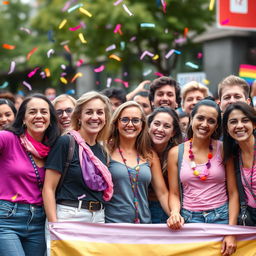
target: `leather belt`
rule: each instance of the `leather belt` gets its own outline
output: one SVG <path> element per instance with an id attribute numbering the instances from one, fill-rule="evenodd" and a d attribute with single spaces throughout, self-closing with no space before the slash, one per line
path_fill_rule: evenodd
<path id="1" fill-rule="evenodd" d="M 83 201 L 65 200 L 59 200 L 57 203 L 61 205 L 70 206 L 70 207 L 86 209 L 90 211 L 98 211 L 102 209 L 104 209 L 104 205 L 101 202 L 97 201 Z M 80 206 L 80 202 L 82 202 L 81 204 Z"/>

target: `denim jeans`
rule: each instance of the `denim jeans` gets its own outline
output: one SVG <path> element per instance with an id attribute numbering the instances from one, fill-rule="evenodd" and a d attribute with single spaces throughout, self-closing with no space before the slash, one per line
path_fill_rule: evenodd
<path id="1" fill-rule="evenodd" d="M 224 224 L 228 224 L 229 222 L 229 216 L 228 203 L 226 203 L 223 205 L 215 209 L 204 211 L 191 211 L 186 209 L 182 209 L 181 212 L 181 214 L 185 221 L 185 223 L 207 223 Z"/>
<path id="2" fill-rule="evenodd" d="M 89 223 L 105 223 L 105 213 L 104 209 L 97 211 L 93 212 L 86 209 L 80 209 L 73 207 L 57 204 L 57 209 L 56 211 L 58 222 L 73 221 Z M 50 233 L 48 227 L 48 223 L 46 220 L 45 230 L 47 245 L 47 255 L 50 256 Z"/>
<path id="3" fill-rule="evenodd" d="M 151 219 L 152 223 L 166 223 L 168 217 L 165 213 L 161 206 L 161 204 L 157 201 L 149 201 L 149 207 L 151 214 Z"/>
<path id="4" fill-rule="evenodd" d="M 45 224 L 45 213 L 43 207 L 27 204 L 14 203 L 4 200 L 0 200 L 0 256 L 44 256 L 46 248 L 45 237 L 44 222 Z"/>

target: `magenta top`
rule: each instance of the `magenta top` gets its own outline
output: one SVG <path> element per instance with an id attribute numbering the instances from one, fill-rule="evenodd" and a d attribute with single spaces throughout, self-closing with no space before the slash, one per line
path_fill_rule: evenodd
<path id="1" fill-rule="evenodd" d="M 37 180 L 35 172 L 31 162 L 25 150 L 21 144 L 18 136 L 8 131 L 0 131 L 0 195 L 0 200 L 6 200 L 12 202 L 43 205 L 42 194 L 39 189 Z M 44 180 L 45 172 L 44 167 L 40 168 L 38 167 L 39 174 L 43 183 Z"/>
<path id="2" fill-rule="evenodd" d="M 251 188 L 254 194 L 256 194 L 256 165 L 254 165 L 253 168 L 244 168 L 241 170 L 244 174 L 245 178 L 246 179 L 249 186 L 251 186 Z M 242 172 L 241 174 L 241 178 L 244 188 L 245 193 L 247 198 L 247 203 L 250 207 L 255 208 L 256 208 L 256 203 L 254 198 L 250 190 L 246 185 L 242 176 Z"/>
<path id="3" fill-rule="evenodd" d="M 198 177 L 193 174 L 193 171 L 190 166 L 190 161 L 183 158 L 181 166 L 180 175 L 181 180 L 183 188 L 183 208 L 192 211 L 202 211 L 214 209 L 220 207 L 228 201 L 226 183 L 226 177 L 225 168 L 222 162 L 223 160 L 221 154 L 221 142 L 217 140 L 217 147 L 216 152 L 210 162 L 211 166 L 209 170 L 209 175 L 205 181 L 200 180 Z M 198 164 L 196 169 L 200 172 L 206 168 L 206 163 L 204 164 Z"/>

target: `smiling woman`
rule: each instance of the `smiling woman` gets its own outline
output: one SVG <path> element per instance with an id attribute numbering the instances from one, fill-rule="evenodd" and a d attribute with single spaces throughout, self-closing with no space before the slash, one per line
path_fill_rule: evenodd
<path id="1" fill-rule="evenodd" d="M 14 105 L 10 100 L 6 99 L 0 99 L 0 130 L 4 129 L 5 126 L 12 123 L 14 121 L 17 111 Z"/>

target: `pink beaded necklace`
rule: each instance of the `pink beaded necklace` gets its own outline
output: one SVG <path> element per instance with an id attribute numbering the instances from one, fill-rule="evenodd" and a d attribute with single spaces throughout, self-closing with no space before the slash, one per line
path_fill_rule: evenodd
<path id="1" fill-rule="evenodd" d="M 190 165 L 194 175 L 198 177 L 200 180 L 205 181 L 207 178 L 209 174 L 209 170 L 211 166 L 210 160 L 211 160 L 213 155 L 212 154 L 213 149 L 212 142 L 213 141 L 210 141 L 208 157 L 208 160 L 206 164 L 206 169 L 200 172 L 197 170 L 196 169 L 197 166 L 194 160 L 195 158 L 195 157 L 192 150 L 192 137 L 189 141 L 189 159 L 191 160 L 191 164 Z"/>

